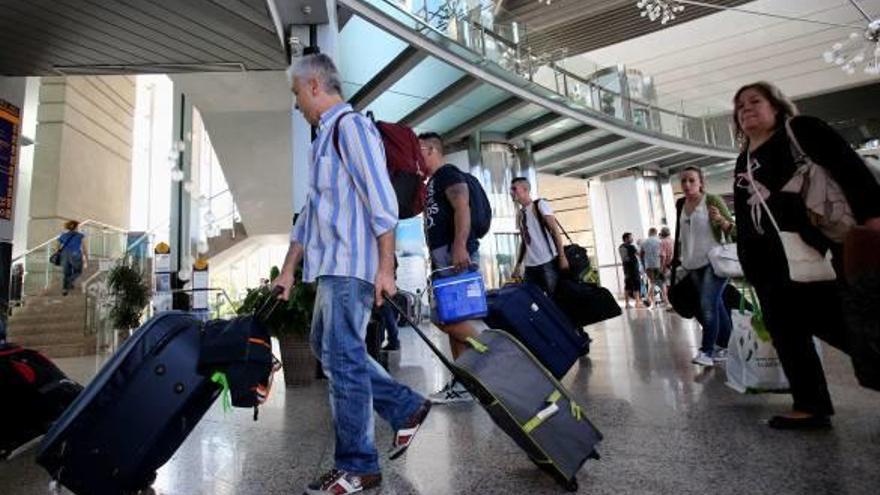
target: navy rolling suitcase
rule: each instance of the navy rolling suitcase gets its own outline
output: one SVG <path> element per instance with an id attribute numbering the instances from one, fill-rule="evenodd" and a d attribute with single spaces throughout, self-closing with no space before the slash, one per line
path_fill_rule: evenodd
<path id="1" fill-rule="evenodd" d="M 230 321 L 219 320 L 203 323 L 185 312 L 171 311 L 156 315 L 135 332 L 102 368 L 94 379 L 52 427 L 43 440 L 37 460 L 55 479 L 77 495 L 117 495 L 136 492 L 150 486 L 156 477 L 156 470 L 166 463 L 222 392 L 229 391 L 229 403 L 239 407 L 254 407 L 254 420 L 258 406 L 268 397 L 272 375 L 279 365 L 272 355 L 268 331 L 257 317 L 247 316 Z M 264 314 L 267 306 L 275 307 L 268 301 L 257 314 Z"/>
<path id="2" fill-rule="evenodd" d="M 220 387 L 197 372 L 201 323 L 186 313 L 174 311 L 161 314 L 151 319 L 125 342 L 44 438 L 37 460 L 54 478 L 77 495 L 116 495 L 140 490 L 149 487 L 155 479 L 157 469 L 169 459 L 220 394 Z"/>
<path id="3" fill-rule="evenodd" d="M 539 287 L 528 283 L 521 284 L 511 284 L 487 293 L 489 313 L 484 322 L 490 327 L 506 331 L 512 335 L 528 348 L 557 379 L 565 375 L 579 357 L 589 352 L 590 337 L 575 327 L 567 317 L 558 307 Z"/>

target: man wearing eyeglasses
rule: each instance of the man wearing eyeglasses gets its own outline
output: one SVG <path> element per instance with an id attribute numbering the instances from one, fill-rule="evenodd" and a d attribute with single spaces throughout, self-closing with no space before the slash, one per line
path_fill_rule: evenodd
<path id="1" fill-rule="evenodd" d="M 521 241 L 514 276 L 520 277 L 524 276 L 525 280 L 540 287 L 550 296 L 555 292 L 561 271 L 568 271 L 569 264 L 564 252 L 562 238 L 559 231 L 558 223 L 548 202 L 542 199 L 532 200 L 529 181 L 523 176 L 512 179 L 510 191 L 512 199 L 521 207 L 517 217 L 517 224 L 521 234 Z"/>

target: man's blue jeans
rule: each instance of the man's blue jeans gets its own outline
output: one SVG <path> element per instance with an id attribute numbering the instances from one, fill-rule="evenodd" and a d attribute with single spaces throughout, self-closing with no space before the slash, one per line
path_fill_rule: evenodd
<path id="1" fill-rule="evenodd" d="M 710 264 L 698 269 L 687 272 L 699 292 L 700 302 L 700 309 L 695 316 L 701 325 L 703 333 L 700 350 L 709 356 L 713 356 L 716 345 L 723 348 L 727 348 L 732 328 L 730 314 L 723 300 L 723 293 L 728 281 L 727 279 L 716 276 Z"/>
<path id="2" fill-rule="evenodd" d="M 325 276 L 319 278 L 311 331 L 311 347 L 316 356 L 321 360 L 328 382 L 331 409 L 335 432 L 335 468 L 356 474 L 380 473 L 377 451 L 374 444 L 374 422 L 373 409 L 396 430 L 401 429 L 409 418 L 419 409 L 425 399 L 407 387 L 393 380 L 383 368 L 368 355 L 365 344 L 366 328 L 374 301 L 374 286 L 357 278 L 349 277 Z"/>

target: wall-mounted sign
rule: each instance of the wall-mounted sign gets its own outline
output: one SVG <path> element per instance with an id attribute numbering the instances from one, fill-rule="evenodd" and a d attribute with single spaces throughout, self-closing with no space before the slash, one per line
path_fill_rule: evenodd
<path id="1" fill-rule="evenodd" d="M 13 215 L 15 178 L 18 162 L 18 147 L 21 119 L 21 112 L 19 108 L 0 98 L 0 220 L 11 220 Z"/>

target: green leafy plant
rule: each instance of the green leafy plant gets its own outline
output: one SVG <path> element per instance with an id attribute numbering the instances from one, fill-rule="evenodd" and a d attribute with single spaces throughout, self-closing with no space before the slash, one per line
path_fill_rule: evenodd
<path id="1" fill-rule="evenodd" d="M 107 285 L 113 298 L 113 304 L 110 310 L 110 318 L 115 328 L 122 330 L 128 330 L 138 327 L 143 311 L 149 302 L 149 289 L 138 271 L 125 263 L 121 263 L 112 268 L 108 274 Z"/>
<path id="2" fill-rule="evenodd" d="M 298 269 L 295 276 L 296 283 L 291 291 L 289 301 L 280 301 L 268 318 L 266 322 L 273 336 L 280 337 L 288 335 L 299 335 L 304 336 L 309 334 L 316 293 L 315 285 L 303 283 L 301 270 Z M 238 309 L 238 315 L 252 314 L 258 310 L 272 297 L 271 286 L 263 286 L 254 289 L 250 289 Z M 279 275 L 278 267 L 272 267 L 269 280 L 273 280 Z"/>

